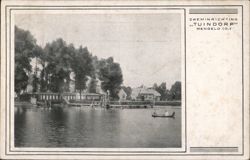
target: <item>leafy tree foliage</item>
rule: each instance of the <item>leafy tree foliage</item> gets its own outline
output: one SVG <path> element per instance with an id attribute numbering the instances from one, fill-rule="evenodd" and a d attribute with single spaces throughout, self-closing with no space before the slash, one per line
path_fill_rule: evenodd
<path id="1" fill-rule="evenodd" d="M 181 82 L 180 81 L 176 81 L 172 86 L 170 90 L 171 99 L 174 100 L 181 100 Z"/>
<path id="2" fill-rule="evenodd" d="M 180 81 L 176 81 L 171 87 L 171 88 L 169 91 L 166 87 L 166 83 L 164 82 L 159 85 L 159 87 L 156 83 L 153 85 L 153 89 L 154 89 L 161 94 L 160 100 L 162 101 L 169 100 L 181 100 L 181 83 Z"/>
<path id="3" fill-rule="evenodd" d="M 161 94 L 160 100 L 164 101 L 167 100 L 168 92 L 167 88 L 166 87 L 166 83 L 164 82 L 159 85 L 159 86 L 155 83 L 153 87 L 155 90 Z"/>
<path id="4" fill-rule="evenodd" d="M 42 74 L 45 78 L 47 84 L 47 89 L 53 92 L 60 92 L 69 91 L 69 87 L 68 85 L 70 78 L 69 76 L 71 71 L 71 68 L 70 68 L 72 60 L 72 54 L 70 49 L 67 45 L 65 41 L 61 39 L 57 39 L 50 44 L 46 44 L 44 51 L 45 55 L 44 59 L 45 59 L 44 65 L 47 61 L 47 65 L 46 65 Z"/>
<path id="5" fill-rule="evenodd" d="M 36 46 L 34 52 L 34 56 L 36 57 L 32 59 L 35 59 L 34 74 L 33 72 L 32 79 L 33 79 L 32 82 L 33 92 L 37 92 L 39 89 L 40 83 L 41 85 L 41 80 L 39 78 L 38 72 L 40 72 L 41 71 L 39 67 L 37 66 L 39 65 L 41 60 L 40 61 L 40 57 L 42 57 L 44 53 L 43 49 L 39 46 Z"/>
<path id="6" fill-rule="evenodd" d="M 129 86 L 125 87 L 127 86 L 123 86 L 122 89 L 126 92 L 127 96 L 127 99 L 130 100 L 131 98 L 132 88 Z"/>
<path id="7" fill-rule="evenodd" d="M 31 63 L 30 65 L 31 59 L 34 55 L 36 46 L 36 41 L 29 31 L 26 31 L 15 26 L 15 92 L 19 95 L 22 90 L 25 90 L 28 84 L 28 78 L 29 80 L 28 74 L 31 72 L 32 68 Z"/>
<path id="8" fill-rule="evenodd" d="M 88 92 L 91 93 L 96 93 L 97 81 L 95 78 L 91 78 L 88 88 Z"/>
<path id="9" fill-rule="evenodd" d="M 33 76 L 32 86 L 33 88 L 33 92 L 37 92 L 38 91 L 39 79 L 37 75 L 35 73 Z"/>
<path id="10" fill-rule="evenodd" d="M 36 44 L 36 41 L 29 31 L 23 30 L 15 26 L 15 92 L 19 94 L 23 90 L 27 87 L 29 78 L 32 77 L 33 93 L 38 91 L 45 92 L 49 91 L 56 92 L 65 92 L 69 91 L 70 76 L 72 72 L 74 73 L 75 89 L 81 93 L 82 91 L 86 89 L 91 93 L 95 93 L 97 82 L 96 78 L 98 78 L 102 81 L 101 86 L 104 91 L 109 91 L 112 98 L 116 98 L 121 85 L 123 81 L 122 71 L 119 64 L 114 62 L 113 58 L 104 59 L 98 60 L 97 56 L 92 56 L 88 49 L 81 46 L 77 49 L 71 44 L 68 45 L 64 40 L 60 38 L 47 44 L 43 49 Z M 34 73 L 31 74 L 33 66 L 31 64 L 31 59 L 35 59 L 35 66 Z M 88 89 L 86 83 L 88 79 L 87 77 L 92 77 Z M 40 67 L 37 67 L 38 63 Z"/>
<path id="11" fill-rule="evenodd" d="M 17 93 L 18 97 L 19 95 L 22 90 L 25 90 L 28 84 L 28 77 L 25 71 L 20 67 L 15 67 L 15 92 Z"/>
<path id="12" fill-rule="evenodd" d="M 119 64 L 114 62 L 113 57 L 110 57 L 106 59 L 101 59 L 98 66 L 99 72 L 98 71 L 99 78 L 102 82 L 101 81 L 101 86 L 104 91 L 109 91 L 110 93 L 111 98 L 116 99 L 118 98 L 118 93 L 120 89 L 123 79 L 122 71 Z"/>
<path id="13" fill-rule="evenodd" d="M 76 52 L 73 59 L 72 64 L 72 68 L 75 74 L 75 86 L 78 91 L 79 89 L 80 94 L 85 88 L 86 90 L 86 83 L 88 79 L 87 76 L 89 76 L 93 75 L 94 68 L 92 62 L 92 57 L 87 48 L 82 48 L 82 46 L 80 46 L 80 47 Z"/>

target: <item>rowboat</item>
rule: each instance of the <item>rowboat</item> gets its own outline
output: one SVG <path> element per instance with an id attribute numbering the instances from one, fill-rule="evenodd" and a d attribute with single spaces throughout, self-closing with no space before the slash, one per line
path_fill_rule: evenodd
<path id="1" fill-rule="evenodd" d="M 175 112 L 174 112 L 170 115 L 161 114 L 157 114 L 155 111 L 152 115 L 152 117 L 156 118 L 155 117 L 169 118 L 174 118 L 175 116 Z"/>

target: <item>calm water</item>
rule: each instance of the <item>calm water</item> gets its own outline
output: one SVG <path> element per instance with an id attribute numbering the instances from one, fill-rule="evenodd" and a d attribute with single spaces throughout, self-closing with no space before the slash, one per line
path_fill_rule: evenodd
<path id="1" fill-rule="evenodd" d="M 181 108 L 176 106 L 174 107 L 156 107 L 156 111 L 162 114 L 166 108 L 170 112 L 175 111 L 176 113 L 175 119 L 169 118 L 153 118 L 151 115 L 155 109 L 116 109 L 110 110 L 86 108 L 80 107 L 47 109 L 39 108 L 33 108 L 15 107 L 15 147 L 86 147 L 125 148 L 129 147 L 136 148 L 138 147 L 143 148 L 156 148 L 181 147 Z"/>

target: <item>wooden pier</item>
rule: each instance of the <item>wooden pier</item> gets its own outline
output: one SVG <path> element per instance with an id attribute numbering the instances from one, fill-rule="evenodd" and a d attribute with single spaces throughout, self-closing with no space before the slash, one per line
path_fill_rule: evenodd
<path id="1" fill-rule="evenodd" d="M 79 107 L 85 107 L 83 106 L 110 108 L 119 108 L 123 109 L 128 108 L 130 109 L 135 108 L 153 108 L 153 107 L 155 103 L 154 101 L 128 101 L 130 100 L 122 101 L 109 101 L 109 100 L 106 95 L 102 94 L 94 94 L 92 93 L 88 94 L 86 93 L 81 95 L 81 97 L 75 93 L 55 93 L 47 92 L 45 93 L 35 93 L 31 94 L 32 99 L 36 99 L 35 101 L 38 106 L 47 107 L 58 106 Z"/>
<path id="2" fill-rule="evenodd" d="M 150 101 L 110 101 L 108 105 L 109 105 L 109 108 L 121 108 L 123 109 L 128 108 L 132 109 L 133 108 L 153 108 L 154 104 L 154 102 Z"/>
<path id="3" fill-rule="evenodd" d="M 153 106 L 149 105 L 111 105 L 107 108 L 113 108 L 128 109 L 132 109 L 147 108 L 153 108 Z"/>
<path id="4" fill-rule="evenodd" d="M 102 94 L 86 93 L 80 95 L 76 93 L 59 93 L 45 92 L 43 93 L 34 93 L 30 94 L 31 98 L 31 101 L 34 101 L 34 99 L 39 106 L 47 107 L 51 107 L 54 105 L 66 105 L 70 107 L 92 106 L 96 106 L 105 105 L 104 100 L 105 95 Z"/>

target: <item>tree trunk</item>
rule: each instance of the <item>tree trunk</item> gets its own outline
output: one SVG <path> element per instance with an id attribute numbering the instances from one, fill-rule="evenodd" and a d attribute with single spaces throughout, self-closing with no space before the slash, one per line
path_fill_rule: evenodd
<path id="1" fill-rule="evenodd" d="M 81 99 L 81 94 L 82 90 L 80 88 L 80 101 Z"/>

